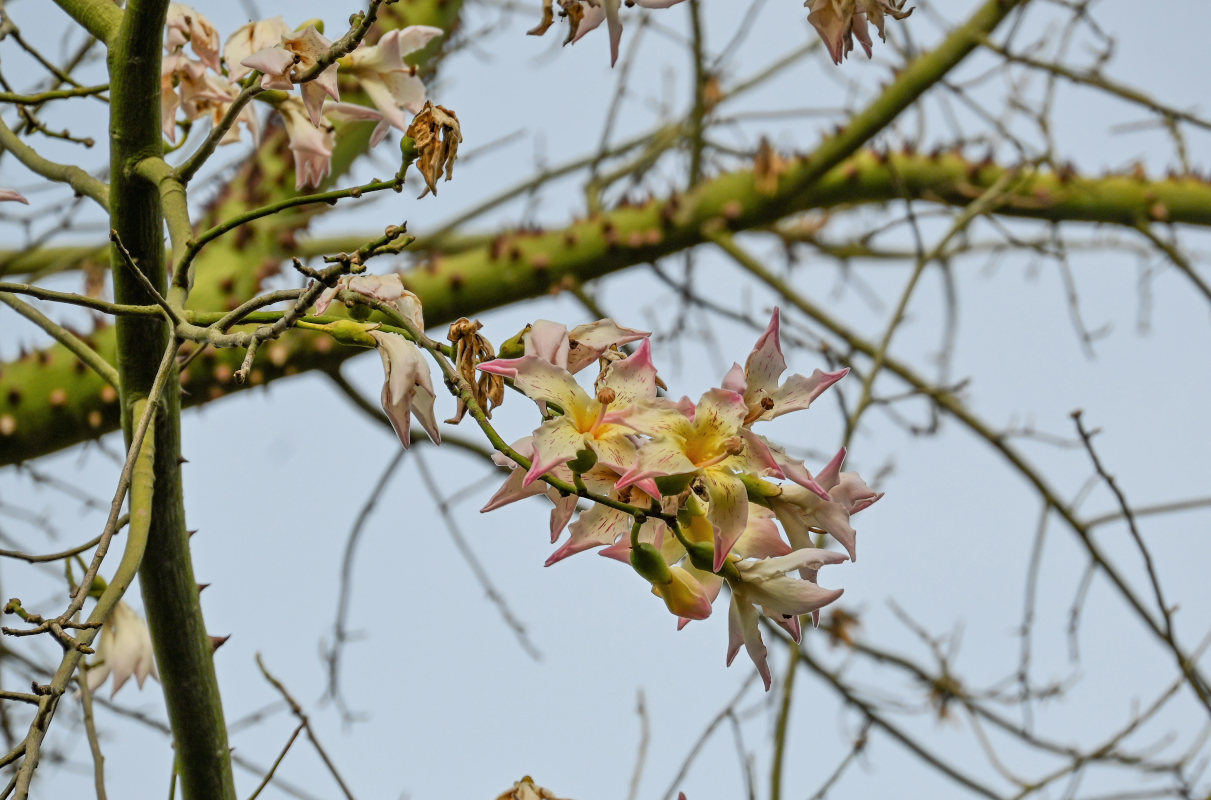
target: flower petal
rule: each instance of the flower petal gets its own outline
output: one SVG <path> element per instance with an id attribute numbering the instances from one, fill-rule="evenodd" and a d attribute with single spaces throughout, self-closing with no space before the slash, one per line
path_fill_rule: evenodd
<path id="1" fill-rule="evenodd" d="M 738 477 L 724 470 L 708 469 L 702 472 L 702 481 L 709 497 L 708 517 L 714 528 L 714 560 L 713 569 L 717 572 L 721 569 L 733 546 L 745 530 L 748 514 L 748 504 L 747 493 L 743 483 Z"/>
<path id="2" fill-rule="evenodd" d="M 544 566 L 550 566 L 574 554 L 605 545 L 611 545 L 625 534 L 629 534 L 633 519 L 628 515 L 615 509 L 595 504 L 569 526 L 570 538 L 547 559 Z"/>
<path id="3" fill-rule="evenodd" d="M 558 417 L 544 421 L 534 433 L 534 453 L 530 467 L 522 484 L 529 485 L 556 466 L 567 462 L 575 458 L 578 452 L 586 447 L 585 436 L 571 422 L 567 417 Z"/>
<path id="4" fill-rule="evenodd" d="M 16 191 L 8 189 L 0 189 L 0 201 L 10 201 L 17 202 L 29 205 L 29 200 Z"/>
<path id="5" fill-rule="evenodd" d="M 650 342 L 645 338 L 634 353 L 623 360 L 612 363 L 602 374 L 598 384 L 612 390 L 616 395 L 610 407 L 630 408 L 654 399 L 657 395 L 656 379 L 657 371 L 651 359 Z"/>
<path id="6" fill-rule="evenodd" d="M 553 403 L 570 416 L 576 407 L 587 403 L 591 400 L 568 371 L 552 364 L 548 361 L 537 356 L 526 356 L 515 361 L 515 387 L 535 401 Z M 480 370 L 491 372 L 486 366 L 494 362 L 479 365 Z"/>
<path id="7" fill-rule="evenodd" d="M 754 607 L 737 592 L 733 591 L 729 612 L 729 644 L 726 664 L 730 666 L 741 646 L 744 646 L 762 678 L 766 691 L 770 690 L 772 679 L 767 660 L 767 651 L 759 631 L 758 615 Z"/>
<path id="8" fill-rule="evenodd" d="M 621 476 L 616 486 L 620 489 L 650 478 L 690 473 L 696 471 L 696 465 L 686 457 L 681 440 L 672 437 L 661 437 L 647 441 L 639 447 L 636 464 Z"/>

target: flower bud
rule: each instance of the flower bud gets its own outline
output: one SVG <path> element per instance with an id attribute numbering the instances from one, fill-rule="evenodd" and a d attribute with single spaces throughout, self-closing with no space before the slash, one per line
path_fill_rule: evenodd
<path id="1" fill-rule="evenodd" d="M 678 475 L 660 476 L 655 477 L 655 483 L 663 495 L 675 496 L 688 489 L 697 474 L 692 472 Z"/>
<path id="2" fill-rule="evenodd" d="M 713 571 L 714 553 L 714 545 L 710 542 L 691 542 L 685 547 L 691 563 L 697 568 L 708 572 Z"/>
<path id="3" fill-rule="evenodd" d="M 352 320 L 339 320 L 320 326 L 316 327 L 326 332 L 340 343 L 346 345 L 366 347 L 377 347 L 375 339 L 369 335 L 365 326 Z"/>
<path id="4" fill-rule="evenodd" d="M 582 474 L 592 469 L 597 464 L 597 454 L 591 448 L 586 448 L 577 452 L 576 457 L 566 465 L 571 469 L 573 473 Z"/>
<path id="5" fill-rule="evenodd" d="M 755 475 L 747 473 L 742 473 L 737 476 L 744 485 L 750 502 L 768 506 L 770 498 L 777 497 L 783 494 L 782 486 L 762 479 Z"/>
<path id="6" fill-rule="evenodd" d="M 403 169 L 413 163 L 419 155 L 419 151 L 416 146 L 416 141 L 411 137 L 405 136 L 401 138 L 399 146 L 400 147 Z"/>
<path id="7" fill-rule="evenodd" d="M 656 587 L 660 587 L 670 583 L 672 579 L 672 574 L 659 550 L 650 543 L 641 543 L 631 549 L 630 560 L 634 570 Z"/>
<path id="8" fill-rule="evenodd" d="M 708 512 L 708 506 L 707 501 L 696 492 L 690 492 L 687 496 L 684 504 L 685 509 L 692 518 L 703 518 L 707 516 Z"/>
<path id="9" fill-rule="evenodd" d="M 711 603 L 703 587 L 690 573 L 679 567 L 673 567 L 669 569 L 670 579 L 666 584 L 653 586 L 653 591 L 663 599 L 669 611 L 679 617 L 689 619 L 700 620 L 709 617 L 711 610 Z"/>

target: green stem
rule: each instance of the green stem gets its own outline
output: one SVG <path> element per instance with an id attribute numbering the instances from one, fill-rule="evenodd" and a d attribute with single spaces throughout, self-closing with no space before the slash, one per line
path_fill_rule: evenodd
<path id="1" fill-rule="evenodd" d="M 806 191 L 823 175 L 851 155 L 886 127 L 902 112 L 914 104 L 921 95 L 936 85 L 969 54 L 982 43 L 1013 10 L 1026 5 L 1029 0 L 988 0 L 963 23 L 950 32 L 937 47 L 924 53 L 905 67 L 897 76 L 894 82 L 871 103 L 851 119 L 844 129 L 822 143 L 812 155 L 811 167 L 795 179 L 795 188 Z"/>
<path id="2" fill-rule="evenodd" d="M 108 208 L 108 190 L 105 184 L 90 175 L 79 166 L 60 164 L 46 159 L 19 138 L 15 132 L 0 118 L 0 151 L 8 150 L 25 166 L 33 172 L 49 180 L 67 184 L 78 193 L 94 200 L 103 208 Z"/>
<path id="3" fill-rule="evenodd" d="M 140 584 L 179 764 L 182 793 L 186 800 L 236 800 L 230 755 L 210 640 L 204 626 L 186 531 L 180 468 L 180 385 L 175 363 L 170 365 L 155 430 L 155 472 L 157 487 L 151 506 L 151 524 L 146 553 L 139 571 Z M 164 207 L 161 186 L 138 173 L 139 164 L 155 163 L 163 151 L 160 114 L 161 43 L 168 6 L 167 0 L 129 0 L 108 54 L 111 89 L 111 227 L 116 245 L 110 250 L 115 302 L 148 305 L 167 292 L 167 271 L 163 243 Z M 150 390 L 159 358 L 171 341 L 173 331 L 165 319 L 122 316 L 116 322 L 124 429 L 130 434 L 130 408 Z"/>
<path id="4" fill-rule="evenodd" d="M 111 0 L 54 0 L 58 6 L 97 39 L 107 44 L 117 33 L 123 18 L 123 11 Z"/>
<path id="5" fill-rule="evenodd" d="M 187 274 L 200 251 L 210 242 L 235 229 L 258 219 L 271 216 L 291 208 L 322 203 L 332 204 L 341 199 L 361 196 L 365 193 L 390 189 L 399 192 L 403 186 L 403 176 L 402 172 L 391 180 L 383 181 L 373 181 L 359 186 L 287 198 L 240 214 L 200 233 L 193 241 L 188 242 L 182 257 L 176 264 L 177 274 Z"/>
<path id="6" fill-rule="evenodd" d="M 120 383 L 117 370 L 81 339 L 63 327 L 51 320 L 34 307 L 7 293 L 0 291 L 0 301 L 31 321 L 76 355 L 82 362 L 91 368 L 110 385 L 117 388 Z"/>
<path id="7" fill-rule="evenodd" d="M 0 92 L 0 102 L 21 105 L 39 105 L 52 100 L 95 95 L 108 91 L 108 83 L 96 86 L 54 90 L 50 90 L 33 94 L 24 94 L 9 92 Z"/>
<path id="8" fill-rule="evenodd" d="M 799 658 L 799 647 L 788 647 L 789 659 L 782 688 L 782 695 L 779 707 L 774 736 L 774 750 L 772 758 L 771 773 L 770 800 L 782 800 L 782 776 L 795 678 L 797 672 L 796 668 Z"/>
<path id="9" fill-rule="evenodd" d="M 113 303 L 84 295 L 47 289 L 33 285 L 4 282 L 0 281 L 0 293 L 21 294 L 53 302 L 79 306 L 112 315 L 157 316 L 162 316 L 162 312 L 157 306 L 128 305 Z"/>

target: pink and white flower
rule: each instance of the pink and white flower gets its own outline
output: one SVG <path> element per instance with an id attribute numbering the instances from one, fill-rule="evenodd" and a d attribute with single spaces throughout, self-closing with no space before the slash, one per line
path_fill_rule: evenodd
<path id="1" fill-rule="evenodd" d="M 762 678 L 767 691 L 771 685 L 771 676 L 767 660 L 767 652 L 759 630 L 758 606 L 764 615 L 789 630 L 795 641 L 799 640 L 798 616 L 813 613 L 842 596 L 842 589 L 831 590 L 818 587 L 815 575 L 822 566 L 843 562 L 847 557 L 834 551 L 805 548 L 780 557 L 740 561 L 735 564 L 742 580 L 732 584 L 732 597 L 729 612 L 729 645 L 726 664 L 730 665 L 743 644 Z M 791 572 L 806 573 L 806 577 L 790 577 Z"/>
<path id="2" fill-rule="evenodd" d="M 582 450 L 591 449 L 599 463 L 621 472 L 634 463 L 636 449 L 631 437 L 631 429 L 622 424 L 630 413 L 656 397 L 656 370 L 651 361 L 649 344 L 645 341 L 633 355 L 610 365 L 598 380 L 595 395 L 591 396 L 576 382 L 570 372 L 537 355 L 486 362 L 477 366 L 480 370 L 513 378 L 516 387 L 536 402 L 553 405 L 563 412 L 542 423 L 534 433 L 534 457 L 523 483 L 528 485 L 556 466 L 572 461 Z"/>
<path id="3" fill-rule="evenodd" d="M 326 288 L 319 296 L 314 305 L 315 314 L 323 316 L 340 290 L 347 290 L 395 306 L 404 318 L 420 331 L 424 330 L 423 310 L 418 296 L 405 288 L 401 276 L 395 272 L 385 275 L 366 274 L 340 277 L 334 286 Z"/>
<path id="4" fill-rule="evenodd" d="M 606 21 L 609 32 L 611 57 L 611 66 L 615 65 L 618 58 L 623 27 L 620 12 L 622 0 L 581 0 L 583 16 L 571 40 L 573 44 Z M 677 4 L 683 0 L 628 0 L 627 5 L 634 5 L 649 9 L 667 8 Z"/>
<path id="5" fill-rule="evenodd" d="M 414 115 L 420 112 L 426 100 L 425 88 L 414 67 L 405 63 L 404 58 L 426 46 L 433 38 L 444 33 L 441 28 L 419 25 L 389 31 L 373 46 L 357 48 L 338 62 L 345 71 L 354 75 L 362 88 L 386 121 L 401 131 L 407 131 L 409 120 L 401 113 L 404 109 Z"/>
<path id="6" fill-rule="evenodd" d="M 221 70 L 218 51 L 219 35 L 212 23 L 204 16 L 191 7 L 177 2 L 173 2 L 169 4 L 166 20 L 164 47 L 167 53 L 180 52 L 187 42 L 201 62 L 217 73 Z"/>
<path id="7" fill-rule="evenodd" d="M 312 24 L 302 30 L 282 34 L 279 44 L 260 50 L 241 60 L 240 65 L 258 70 L 263 73 L 261 88 L 290 91 L 294 85 L 294 71 L 306 72 L 312 68 L 331 50 L 332 41 L 323 36 Z M 302 100 L 313 126 L 321 126 L 323 105 L 326 97 L 339 102 L 339 92 L 337 84 L 337 64 L 333 63 L 312 80 L 300 85 Z"/>
<path id="8" fill-rule="evenodd" d="M 723 387 L 744 396 L 748 411 L 745 420 L 746 427 L 757 421 L 769 420 L 793 411 L 807 409 L 816 398 L 848 373 L 848 368 L 832 372 L 826 372 L 816 369 L 809 378 L 795 373 L 783 383 L 778 382 L 787 366 L 780 344 L 780 311 L 775 307 L 768 326 L 749 355 L 743 368 L 734 363 L 722 382 Z"/>
<path id="9" fill-rule="evenodd" d="M 312 124 L 302 102 L 297 97 L 288 97 L 276 106 L 288 135 L 288 145 L 294 156 L 297 189 L 319 187 L 331 172 L 331 159 L 334 146 L 334 128 L 326 118 L 321 118 L 319 128 Z M 340 120 L 373 121 L 380 122 L 380 126 L 371 137 L 371 145 L 376 144 L 386 132 L 386 126 L 381 124 L 381 116 L 375 109 L 339 102 L 325 104 L 323 114 Z"/>
<path id="10" fill-rule="evenodd" d="M 685 485 L 693 489 L 706 504 L 706 516 L 714 527 L 714 569 L 718 571 L 747 524 L 749 499 L 740 473 L 786 477 L 766 442 L 742 427 L 748 411 L 742 395 L 726 389 L 715 388 L 705 393 L 696 406 L 684 398 L 680 403 L 650 403 L 626 416 L 626 423 L 640 433 L 653 438 L 640 446 L 634 464 L 621 478 L 618 485 L 624 487 L 645 480 L 682 477 Z"/>
<path id="11" fill-rule="evenodd" d="M 440 444 L 440 435 L 434 410 L 435 395 L 431 381 L 429 365 L 420 349 L 401 335 L 372 329 L 368 334 L 374 338 L 385 371 L 385 380 L 381 395 L 381 403 L 402 445 L 406 448 L 410 446 L 410 419 L 414 414 L 434 444 Z"/>
<path id="12" fill-rule="evenodd" d="M 843 546 L 852 561 L 856 561 L 856 532 L 850 523 L 850 517 L 879 500 L 884 494 L 872 490 L 856 472 L 839 472 L 847 451 L 843 447 L 830 462 L 815 478 L 828 494 L 828 499 L 822 499 L 818 494 L 791 484 L 784 485 L 782 494 L 769 498 L 770 506 L 782 524 L 792 545 L 798 548 L 811 547 L 813 527 L 827 532 Z"/>
<path id="13" fill-rule="evenodd" d="M 290 29 L 282 17 L 278 16 L 268 19 L 250 22 L 236 29 L 228 39 L 223 49 L 223 59 L 228 69 L 228 79 L 234 83 L 239 81 L 254 69 L 241 63 L 248 57 L 263 50 L 277 46 Z"/>
<path id="14" fill-rule="evenodd" d="M 578 325 L 570 331 L 563 324 L 544 320 L 536 320 L 522 335 L 525 356 L 537 356 L 551 364 L 574 374 L 597 361 L 614 348 L 649 337 L 651 332 L 622 327 L 609 317 L 594 322 Z M 495 360 L 497 373 L 511 378 L 515 376 L 515 368 L 522 358 L 504 358 Z"/>

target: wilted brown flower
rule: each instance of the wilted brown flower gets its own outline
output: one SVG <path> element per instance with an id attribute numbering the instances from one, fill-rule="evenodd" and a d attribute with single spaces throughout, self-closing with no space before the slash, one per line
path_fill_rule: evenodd
<path id="1" fill-rule="evenodd" d="M 569 24 L 569 31 L 564 44 L 570 43 L 576 35 L 585 14 L 585 5 L 579 0 L 559 0 L 559 4 L 562 10 L 561 15 L 566 18 Z M 542 19 L 538 25 L 527 31 L 527 35 L 541 36 L 549 29 L 554 22 L 553 0 L 543 0 Z"/>
<path id="2" fill-rule="evenodd" d="M 885 16 L 889 15 L 899 21 L 910 15 L 913 9 L 903 10 L 904 0 L 806 0 L 804 5 L 810 8 L 808 20 L 815 28 L 828 49 L 834 63 L 838 64 L 853 50 L 853 38 L 857 38 L 867 56 L 871 56 L 872 44 L 867 22 L 874 25 L 881 39 L 885 41 Z"/>
<path id="3" fill-rule="evenodd" d="M 495 359 L 495 351 L 491 343 L 477 332 L 482 328 L 482 323 L 461 318 L 450 324 L 448 338 L 454 345 L 456 367 L 459 373 L 472 388 L 476 401 L 484 411 L 486 416 L 490 417 L 492 409 L 502 404 L 504 391 L 504 380 L 502 376 L 476 370 L 477 364 Z M 455 416 L 445 422 L 457 425 L 466 413 L 467 405 L 460 396 Z"/>
<path id="4" fill-rule="evenodd" d="M 413 139 L 418 153 L 416 164 L 428 185 L 421 197 L 430 192 L 437 194 L 436 182 L 444 173 L 446 181 L 451 179 L 453 164 L 457 157 L 458 146 L 462 141 L 461 128 L 456 113 L 446 108 L 426 102 L 424 108 L 414 117 L 405 135 Z"/>
<path id="5" fill-rule="evenodd" d="M 510 789 L 500 795 L 496 800 L 560 800 L 553 792 L 536 784 L 530 776 L 524 776 L 521 780 L 516 782 Z"/>

